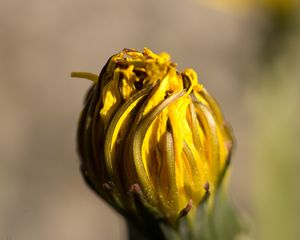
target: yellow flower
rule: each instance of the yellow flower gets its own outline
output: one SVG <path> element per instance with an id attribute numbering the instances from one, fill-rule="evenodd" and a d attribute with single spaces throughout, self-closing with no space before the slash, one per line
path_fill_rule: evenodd
<path id="1" fill-rule="evenodd" d="M 131 49 L 125 49 L 121 52 L 111 57 L 103 69 L 98 79 L 97 75 L 86 73 L 72 73 L 72 77 L 83 77 L 95 81 L 87 96 L 84 109 L 81 115 L 78 133 L 78 147 L 82 162 L 82 171 L 85 178 L 95 191 L 120 212 L 125 215 L 138 216 L 139 212 L 136 200 L 156 218 L 162 218 L 171 223 L 199 205 L 209 193 L 213 196 L 219 184 L 228 164 L 232 143 L 230 133 L 224 122 L 221 112 L 217 104 L 202 85 L 198 83 L 198 78 L 195 70 L 189 69 L 179 72 L 167 53 L 156 54 L 146 48 L 141 52 Z"/>

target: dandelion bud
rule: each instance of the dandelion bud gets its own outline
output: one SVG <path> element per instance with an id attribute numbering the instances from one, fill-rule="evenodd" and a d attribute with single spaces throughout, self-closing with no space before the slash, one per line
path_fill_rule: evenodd
<path id="1" fill-rule="evenodd" d="M 172 224 L 179 218 L 191 213 L 209 195 L 213 198 L 227 166 L 232 144 L 232 139 L 224 121 L 219 107 L 203 86 L 199 84 L 196 72 L 190 68 L 179 72 L 167 53 L 162 53 L 158 55 L 145 48 L 142 53 L 131 49 L 126 49 L 110 58 L 98 78 L 94 74 L 82 73 L 72 73 L 74 77 L 84 77 L 95 81 L 87 95 L 84 108 L 81 115 L 78 131 L 78 145 L 83 176 L 94 190 L 107 202 L 124 215 L 139 219 L 140 207 L 145 209 L 156 219 L 163 219 Z"/>

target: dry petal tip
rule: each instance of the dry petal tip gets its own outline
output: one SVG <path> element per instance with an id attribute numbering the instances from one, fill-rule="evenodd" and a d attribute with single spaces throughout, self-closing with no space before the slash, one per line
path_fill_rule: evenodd
<path id="1" fill-rule="evenodd" d="M 208 192 L 209 192 L 209 190 L 210 186 L 208 182 L 206 182 L 203 187 L 204 187 L 205 191 Z"/>
<path id="2" fill-rule="evenodd" d="M 105 190 L 110 191 L 112 190 L 112 188 L 110 184 L 108 183 L 103 183 L 102 186 Z"/>
<path id="3" fill-rule="evenodd" d="M 137 52 L 137 50 L 132 48 L 125 48 L 124 47 L 123 52 Z"/>
<path id="4" fill-rule="evenodd" d="M 185 208 L 181 210 L 179 214 L 179 218 L 181 218 L 187 215 L 190 211 L 193 205 L 193 201 L 191 198 Z"/>
<path id="5" fill-rule="evenodd" d="M 137 184 L 132 184 L 130 187 L 129 192 L 132 193 L 139 195 L 143 194 L 142 193 L 141 189 L 139 185 L 140 184 L 135 183 Z"/>
<path id="6" fill-rule="evenodd" d="M 206 201 L 209 197 L 211 195 L 210 190 L 210 186 L 209 182 L 206 182 L 203 187 L 205 191 L 205 193 L 201 201 L 202 203 Z"/>
<path id="7" fill-rule="evenodd" d="M 226 141 L 225 144 L 229 152 L 230 150 L 231 152 L 233 145 L 231 141 Z"/>

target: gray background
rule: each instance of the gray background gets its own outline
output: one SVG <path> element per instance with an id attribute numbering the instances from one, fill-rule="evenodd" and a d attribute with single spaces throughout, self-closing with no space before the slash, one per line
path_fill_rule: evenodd
<path id="1" fill-rule="evenodd" d="M 237 207 L 247 218 L 252 219 L 255 214 L 253 186 L 257 166 L 253 164 L 253 103 L 255 91 L 251 82 L 257 75 L 257 60 L 260 49 L 260 37 L 261 19 L 254 13 L 246 15 L 220 11 L 201 4 L 195 0 L 179 1 L 166 0 L 162 1 L 120 0 L 105 1 L 89 0 L 85 1 L 73 0 L 48 1 L 44 0 L 10 1 L 0 0 L 0 100 L 1 108 L 0 129 L 0 239 L 9 240 L 53 240 L 68 239 L 77 240 L 124 239 L 125 225 L 121 218 L 91 191 L 85 185 L 79 172 L 79 160 L 76 152 L 75 137 L 78 117 L 82 107 L 82 101 L 90 82 L 80 79 L 70 79 L 70 71 L 87 71 L 98 73 L 110 56 L 126 47 L 142 50 L 143 46 L 151 48 L 154 52 L 168 51 L 180 69 L 192 66 L 198 73 L 200 82 L 216 97 L 222 108 L 226 118 L 232 124 L 238 144 L 234 155 L 230 183 L 230 193 Z"/>

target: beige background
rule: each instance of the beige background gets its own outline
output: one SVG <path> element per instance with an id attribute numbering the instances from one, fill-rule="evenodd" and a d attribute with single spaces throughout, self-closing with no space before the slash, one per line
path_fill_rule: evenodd
<path id="1" fill-rule="evenodd" d="M 9 0 L 0 0 L 0 110 L 0 239 L 9 240 L 63 240 L 68 239 L 77 240 L 124 239 L 125 226 L 121 218 L 91 191 L 85 186 L 80 174 L 75 142 L 77 122 L 85 93 L 90 83 L 81 79 L 73 79 L 69 77 L 71 71 L 87 71 L 98 73 L 103 65 L 110 56 L 125 47 L 141 49 L 145 46 L 157 52 L 166 51 L 172 55 L 173 60 L 179 64 L 179 68 L 192 67 L 199 73 L 199 79 L 218 100 L 221 105 L 227 120 L 232 124 L 238 144 L 234 155 L 230 190 L 237 207 L 251 217 L 253 212 L 253 179 L 255 171 L 252 161 L 253 155 L 250 134 L 253 129 L 251 110 L 253 87 L 251 83 L 257 72 L 256 62 L 260 46 L 259 37 L 259 19 L 252 15 L 244 16 L 215 10 L 202 5 L 192 0 L 181 1 L 167 0 L 162 1 L 120 0 L 105 1 L 89 0 L 85 1 L 73 0 L 29 0 L 25 1 Z"/>

